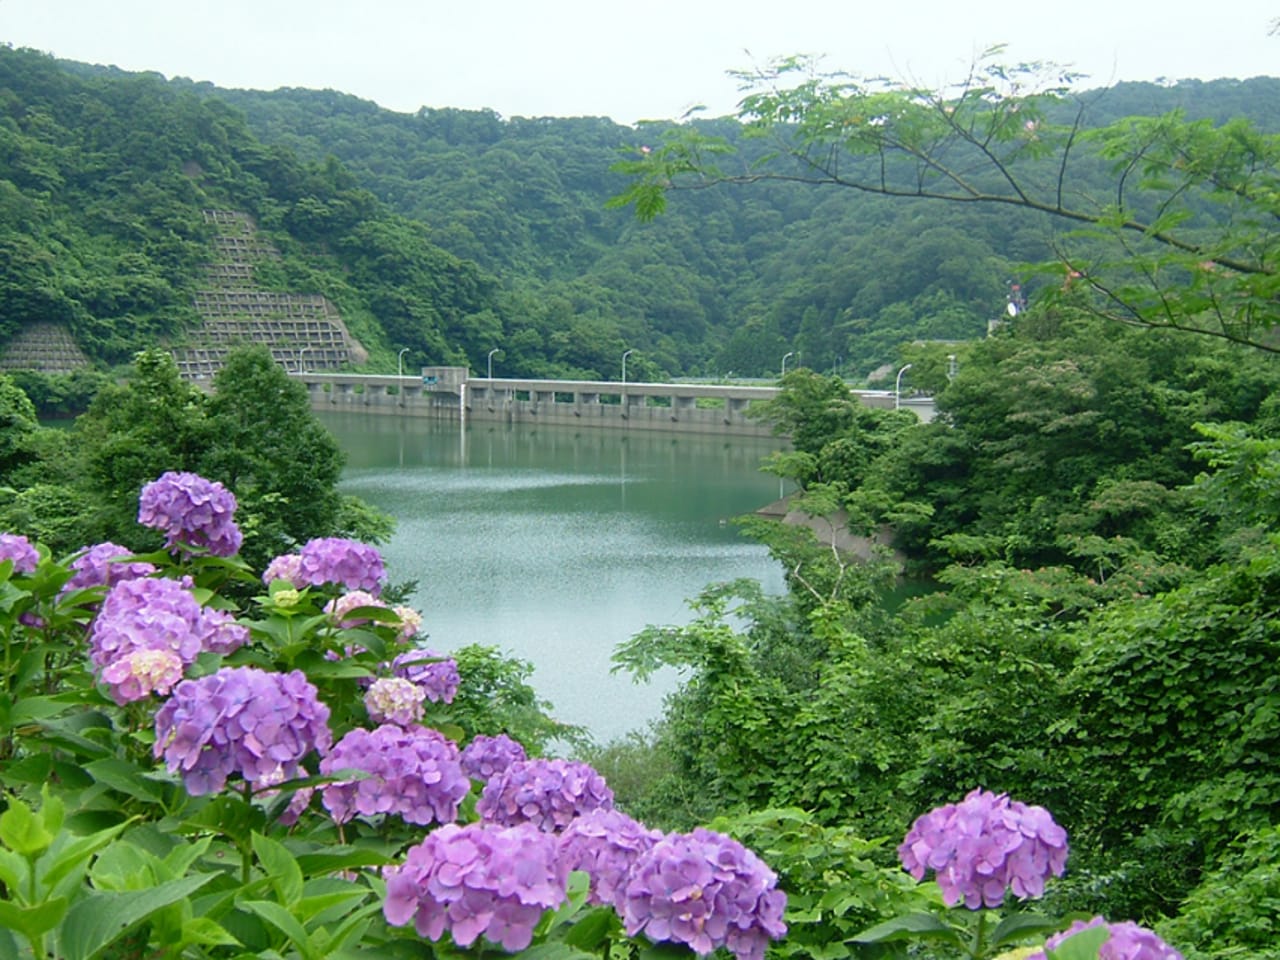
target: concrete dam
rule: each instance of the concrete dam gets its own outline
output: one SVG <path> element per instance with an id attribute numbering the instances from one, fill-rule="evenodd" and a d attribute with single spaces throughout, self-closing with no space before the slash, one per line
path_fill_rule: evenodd
<path id="1" fill-rule="evenodd" d="M 474 378 L 462 367 L 427 367 L 417 376 L 366 375 L 294 372 L 289 375 L 306 386 L 313 411 L 345 410 L 392 416 L 425 417 L 466 422 L 518 424 L 547 424 L 765 437 L 773 434 L 770 423 L 746 416 L 752 404 L 773 398 L 780 391 L 777 386 Z M 934 418 L 933 397 L 899 396 L 893 391 L 851 391 L 851 395 L 868 407 L 911 409 L 924 423 Z"/>

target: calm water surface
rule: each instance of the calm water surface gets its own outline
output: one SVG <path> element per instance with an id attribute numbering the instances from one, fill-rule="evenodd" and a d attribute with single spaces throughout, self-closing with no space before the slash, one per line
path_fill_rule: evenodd
<path id="1" fill-rule="evenodd" d="M 685 623 L 692 617 L 686 602 L 708 584 L 740 577 L 757 578 L 772 592 L 783 591 L 781 570 L 760 546 L 740 536 L 731 520 L 779 497 L 778 479 L 757 472 L 761 459 L 781 444 L 765 440 L 564 428 L 511 427 L 482 423 L 461 431 L 456 424 L 349 413 L 322 415 L 349 457 L 341 487 L 391 513 L 398 521 L 397 534 L 383 549 L 392 581 L 420 580 L 413 604 L 423 612 L 432 647 L 446 651 L 472 643 L 491 645 L 534 664 L 533 684 L 561 720 L 586 726 L 599 741 L 607 741 L 655 720 L 676 677 L 669 672 L 641 685 L 609 672 L 612 649 L 647 625 Z"/>

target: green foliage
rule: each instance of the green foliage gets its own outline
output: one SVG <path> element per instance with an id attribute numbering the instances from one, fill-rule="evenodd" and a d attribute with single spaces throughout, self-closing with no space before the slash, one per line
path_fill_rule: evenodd
<path id="1" fill-rule="evenodd" d="M 1244 835 L 1181 904 L 1177 917 L 1161 925 L 1160 932 L 1169 942 L 1179 944 L 1187 960 L 1275 960 L 1280 954 L 1280 831 L 1271 826 Z"/>
<path id="2" fill-rule="evenodd" d="M 766 809 L 713 821 L 710 827 L 735 837 L 760 855 L 779 874 L 779 885 L 787 894 L 788 937 L 774 949 L 772 956 L 827 960 L 868 955 L 850 940 L 882 918 L 939 906 L 936 890 L 931 893 L 897 867 L 883 866 L 884 841 L 867 841 L 845 826 L 822 826 L 810 814 L 798 809 Z"/>

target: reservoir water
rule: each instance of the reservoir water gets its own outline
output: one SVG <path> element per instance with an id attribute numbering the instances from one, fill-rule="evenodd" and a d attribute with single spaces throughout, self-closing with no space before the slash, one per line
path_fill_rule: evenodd
<path id="1" fill-rule="evenodd" d="M 666 671 L 642 686 L 609 670 L 613 648 L 646 626 L 685 623 L 693 616 L 686 602 L 710 583 L 745 577 L 757 579 L 772 593 L 784 590 L 781 570 L 763 547 L 741 536 L 731 520 L 779 497 L 779 479 L 759 472 L 759 464 L 781 441 L 645 432 L 478 424 L 463 431 L 456 423 L 347 413 L 327 413 L 321 416 L 348 455 L 341 488 L 389 512 L 398 522 L 397 534 L 382 549 L 392 581 L 419 580 L 412 604 L 423 613 L 429 645 L 444 652 L 477 642 L 533 663 L 533 684 L 560 720 L 585 726 L 600 743 L 642 728 L 660 715 L 663 696 L 676 685 L 675 674 Z"/>

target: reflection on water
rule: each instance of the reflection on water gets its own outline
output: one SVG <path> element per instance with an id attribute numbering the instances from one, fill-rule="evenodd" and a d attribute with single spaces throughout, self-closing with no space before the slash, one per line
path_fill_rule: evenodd
<path id="1" fill-rule="evenodd" d="M 413 602 L 423 613 L 432 646 L 446 650 L 472 643 L 492 645 L 534 663 L 534 684 L 562 720 L 586 726 L 604 741 L 644 725 L 660 714 L 662 696 L 675 685 L 674 675 L 659 675 L 642 687 L 609 672 L 612 648 L 647 625 L 688 622 L 687 601 L 709 583 L 743 577 L 758 579 L 771 591 L 782 591 L 781 571 L 762 547 L 741 537 L 731 520 L 778 497 L 778 481 L 757 471 L 762 458 L 781 444 L 766 440 L 564 428 L 512 428 L 484 423 L 461 431 L 456 424 L 345 413 L 322 416 L 349 456 L 342 487 L 393 514 L 399 523 L 395 539 L 383 549 L 393 580 L 420 580 Z"/>

